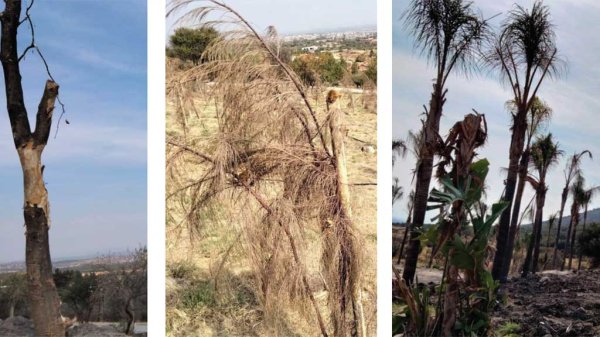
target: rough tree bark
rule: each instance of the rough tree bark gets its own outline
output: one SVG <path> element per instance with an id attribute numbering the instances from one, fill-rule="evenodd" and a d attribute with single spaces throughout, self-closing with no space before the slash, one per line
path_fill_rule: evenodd
<path id="1" fill-rule="evenodd" d="M 507 253 L 506 262 L 503 267 L 502 274 L 507 276 L 509 273 L 514 251 L 514 244 L 519 225 L 519 218 L 522 198 L 524 193 L 525 183 L 528 171 L 529 155 L 529 139 L 526 148 L 521 157 L 518 180 L 517 187 L 510 226 L 509 231 L 509 236 L 507 244 Z"/>
<path id="2" fill-rule="evenodd" d="M 330 123 L 332 150 L 335 159 L 338 185 L 337 190 L 340 202 L 340 208 L 342 216 L 344 226 L 352 227 L 352 215 L 348 176 L 347 172 L 344 139 L 341 119 L 343 115 L 342 111 L 338 109 L 332 109 Z M 361 337 L 367 337 L 367 330 L 362 302 L 362 292 L 360 284 L 360 279 L 352 290 L 352 299 L 354 315 L 354 320 Z M 342 337 L 344 334 L 340 334 Z"/>
<path id="3" fill-rule="evenodd" d="M 557 261 L 556 262 L 557 257 L 558 243 L 560 238 L 560 234 L 563 216 L 564 210 L 566 203 L 568 195 L 569 189 L 568 191 L 569 185 L 568 181 L 563 189 L 561 196 L 561 205 L 560 209 L 558 222 L 557 227 L 557 232 L 554 247 L 552 259 L 552 268 L 555 268 Z"/>
<path id="4" fill-rule="evenodd" d="M 420 248 L 420 241 L 418 240 L 419 230 L 424 224 L 428 198 L 433 169 L 433 164 L 436 146 L 439 139 L 439 126 L 445 100 L 445 92 L 443 89 L 441 80 L 442 76 L 438 76 L 438 80 L 434 85 L 434 89 L 430 101 L 430 107 L 424 125 L 424 138 L 419 152 L 421 155 L 417 169 L 416 180 L 414 204 L 410 237 L 406 254 L 405 265 L 402 277 L 408 284 L 412 283 L 415 275 Z"/>
<path id="5" fill-rule="evenodd" d="M 43 167 L 41 163 L 41 157 L 49 136 L 52 120 L 52 115 L 59 87 L 54 81 L 47 81 L 37 113 L 35 130 L 31 132 L 23 95 L 17 50 L 17 30 L 20 23 L 21 0 L 6 0 L 5 9 L 1 16 L 2 32 L 0 47 L 0 57 L 3 68 L 8 112 L 14 143 L 18 153 L 23 173 L 24 183 L 24 215 L 26 231 L 26 259 L 29 303 L 32 317 L 35 326 L 36 336 L 65 336 L 65 329 L 61 318 L 59 297 L 53 280 L 49 244 L 49 210 L 48 195 L 43 179 Z"/>
<path id="6" fill-rule="evenodd" d="M 502 282 L 506 282 L 507 276 L 504 272 L 509 270 L 505 266 L 505 264 L 510 265 L 510 261 L 506 261 L 508 248 L 511 210 L 517 182 L 517 177 L 519 170 L 519 161 L 522 155 L 527 125 L 526 119 L 528 108 L 527 104 L 520 104 L 518 107 L 518 112 L 515 117 L 514 122 L 509 155 L 509 163 L 504 196 L 502 201 L 508 203 L 508 207 L 504 211 L 500 217 L 498 228 L 496 250 L 492 271 L 493 278 Z"/>

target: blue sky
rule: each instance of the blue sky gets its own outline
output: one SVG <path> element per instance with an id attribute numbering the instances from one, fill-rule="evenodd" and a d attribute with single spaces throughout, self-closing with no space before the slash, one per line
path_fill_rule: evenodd
<path id="1" fill-rule="evenodd" d="M 327 31 L 342 28 L 351 28 L 369 25 L 376 25 L 377 16 L 376 11 L 377 0 L 358 0 L 354 1 L 338 0 L 319 1 L 311 0 L 225 0 L 224 2 L 236 10 L 260 31 L 264 31 L 269 25 L 274 25 L 280 34 L 284 34 Z M 168 36 L 173 31 L 172 27 L 175 22 L 174 18 L 167 18 L 167 30 Z"/>
<path id="2" fill-rule="evenodd" d="M 588 0 L 577 1 L 558 0 L 545 2 L 549 5 L 555 28 L 560 56 L 567 60 L 568 72 L 560 80 L 545 80 L 538 95 L 553 108 L 554 114 L 547 131 L 552 132 L 566 155 L 557 166 L 552 169 L 548 179 L 549 189 L 544 210 L 544 219 L 560 208 L 560 194 L 564 185 L 563 171 L 566 157 L 574 152 L 589 148 L 596 157 L 595 161 L 585 160 L 582 166 L 589 186 L 600 184 L 600 127 L 597 122 L 600 105 L 600 67 L 597 61 L 600 50 L 600 41 L 597 36 L 600 19 L 600 2 Z M 483 73 L 467 78 L 453 73 L 447 84 L 448 94 L 440 129 L 442 136 L 446 135 L 452 124 L 474 108 L 486 115 L 489 129 L 489 139 L 479 155 L 490 159 L 491 167 L 488 181 L 489 187 L 488 202 L 499 200 L 505 176 L 499 169 L 508 165 L 508 150 L 510 142 L 510 117 L 504 108 L 504 103 L 512 98 L 508 88 L 499 82 L 497 74 Z M 394 1 L 393 9 L 393 138 L 405 138 L 409 129 L 417 130 L 420 125 L 419 116 L 429 99 L 434 71 L 413 47 L 412 37 L 403 28 L 400 17 L 409 1 Z M 500 0 L 496 1 L 474 1 L 474 6 L 480 9 L 485 18 L 502 13 L 490 23 L 497 29 L 515 1 Z M 409 154 L 406 159 L 397 161 L 394 173 L 408 192 L 411 181 L 411 171 L 414 166 L 414 161 Z M 394 220 L 406 219 L 405 199 L 393 206 Z M 532 196 L 532 189 L 528 188 L 523 199 L 526 204 Z M 517 3 L 530 9 L 534 1 L 519 1 Z M 600 203 L 598 198 L 592 202 L 590 209 L 598 207 Z"/>
<path id="3" fill-rule="evenodd" d="M 66 116 L 70 124 L 61 123 L 58 137 L 53 139 L 60 108 L 56 110 L 51 138 L 42 158 L 46 168 L 44 173 L 51 205 L 51 252 L 53 259 L 117 252 L 136 248 L 146 243 L 146 45 L 146 0 L 119 0 L 97 1 L 65 0 L 46 1 L 37 0 L 30 12 L 35 25 L 36 43 L 45 55 L 55 79 L 60 84 L 60 98 L 66 106 Z M 3 88 L 0 98 L 0 222 L 0 262 L 24 260 L 24 232 L 22 210 L 23 198 L 21 170 L 11 136 Z M 30 52 L 21 63 L 25 97 L 32 127 L 34 123 L 34 116 L 47 76 L 38 56 Z M 23 50 L 29 43 L 30 34 L 27 25 L 21 25 L 19 32 L 19 49 Z"/>

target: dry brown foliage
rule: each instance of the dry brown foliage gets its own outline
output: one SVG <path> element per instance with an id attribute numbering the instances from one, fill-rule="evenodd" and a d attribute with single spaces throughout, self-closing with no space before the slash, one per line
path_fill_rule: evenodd
<path id="1" fill-rule="evenodd" d="M 253 287 L 258 301 L 263 309 L 265 322 L 276 327 L 281 319 L 281 308 L 292 306 L 302 312 L 305 319 L 319 324 L 322 336 L 364 336 L 365 330 L 360 299 L 361 265 L 360 242 L 350 214 L 344 211 L 344 201 L 339 191 L 338 165 L 328 125 L 333 114 L 343 115 L 337 108 L 317 110 L 313 105 L 314 101 L 295 74 L 279 57 L 279 40 L 273 27 L 264 36 L 258 33 L 233 9 L 218 1 L 192 1 L 176 0 L 171 3 L 168 14 L 184 13 L 179 20 L 191 24 L 213 26 L 221 32 L 221 37 L 206 49 L 202 64 L 167 78 L 167 94 L 174 103 L 184 136 L 167 136 L 167 200 L 176 200 L 185 211 L 185 217 L 170 219 L 167 230 L 179 231 L 188 229 L 201 238 L 204 228 L 214 221 L 228 222 L 232 231 L 240 232 L 240 247 L 251 262 L 255 281 Z M 322 244 L 320 267 L 324 286 L 328 293 L 328 310 L 319 306 L 314 296 L 306 265 L 316 263 L 307 260 L 306 239 L 316 235 Z M 199 112 L 196 108 L 214 112 L 216 131 L 200 136 L 189 131 L 188 117 Z M 189 173 L 190 163 L 198 169 Z"/>

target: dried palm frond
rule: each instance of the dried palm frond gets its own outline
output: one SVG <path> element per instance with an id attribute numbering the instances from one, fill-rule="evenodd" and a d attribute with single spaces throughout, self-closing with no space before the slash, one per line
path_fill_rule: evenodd
<path id="1" fill-rule="evenodd" d="M 279 58 L 279 43 L 276 31 L 272 26 L 263 37 L 238 13 L 220 1 L 176 0 L 171 2 L 168 15 L 184 12 L 178 22 L 215 27 L 222 35 L 207 47 L 200 64 L 167 79 L 167 93 L 169 100 L 175 103 L 182 133 L 168 135 L 167 144 L 168 198 L 181 200 L 182 218 L 171 221 L 170 228 L 186 228 L 199 235 L 210 221 L 229 221 L 231 230 L 243 232 L 243 249 L 253 268 L 256 296 L 263 309 L 266 322 L 276 326 L 280 323 L 281 306 L 288 305 L 299 308 L 307 320 L 318 323 L 322 335 L 348 336 L 353 328 L 365 330 L 360 299 L 360 267 L 359 240 L 349 211 L 343 154 L 343 142 L 331 140 L 335 134 L 341 135 L 339 121 L 340 112 L 316 104 L 293 71 Z M 307 266 L 319 262 L 328 294 L 329 313 L 324 314 L 314 295 Z M 315 233 L 322 245 L 321 261 L 312 261 L 305 250 L 307 237 Z M 213 129 L 194 130 L 187 119 L 195 115 L 214 125 Z"/>

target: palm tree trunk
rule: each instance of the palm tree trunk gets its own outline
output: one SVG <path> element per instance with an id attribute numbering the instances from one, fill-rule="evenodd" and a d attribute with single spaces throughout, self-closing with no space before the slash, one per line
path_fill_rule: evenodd
<path id="1" fill-rule="evenodd" d="M 523 194 L 525 186 L 529 160 L 529 144 L 521 157 L 519 171 L 519 175 L 517 189 L 514 201 L 511 223 L 509 231 L 509 237 L 507 245 L 507 251 L 506 262 L 503 267 L 502 274 L 508 276 L 512 260 L 514 249 L 514 244 L 518 228 L 519 217 Z"/>
<path id="2" fill-rule="evenodd" d="M 573 231 L 571 237 L 571 243 L 569 247 L 569 260 L 568 269 L 572 269 L 572 265 L 573 253 L 575 245 L 575 241 L 577 230 L 578 222 L 579 218 L 578 214 L 577 214 L 573 222 Z"/>
<path id="3" fill-rule="evenodd" d="M 420 242 L 418 238 L 421 229 L 424 223 L 431 179 L 433 170 L 433 162 L 436 144 L 439 138 L 439 126 L 442 113 L 442 108 L 445 101 L 444 94 L 441 87 L 442 76 L 439 75 L 430 100 L 430 108 L 424 126 L 424 138 L 419 152 L 420 156 L 417 170 L 414 203 L 413 222 L 411 227 L 410 238 L 406 255 L 405 264 L 402 276 L 408 285 L 412 283 L 416 272 L 416 268 L 420 249 Z"/>
<path id="4" fill-rule="evenodd" d="M 401 258 L 402 260 L 403 253 L 408 235 L 409 229 L 411 225 L 411 221 L 407 220 L 406 227 L 404 231 L 403 238 L 401 245 L 396 258 L 396 263 L 399 264 L 401 263 Z M 409 220 L 411 216 L 409 214 Z"/>
<path id="5" fill-rule="evenodd" d="M 534 261 L 534 253 L 536 242 L 540 242 L 536 238 L 539 231 L 538 227 L 541 227 L 541 220 L 542 216 L 540 207 L 541 203 L 542 196 L 540 195 L 540 191 L 536 191 L 536 210 L 534 222 L 532 230 L 532 234 L 528 243 L 526 256 L 521 276 L 526 277 L 532 270 L 535 274 Z"/>
<path id="6" fill-rule="evenodd" d="M 551 228 L 550 222 L 548 226 L 548 231 L 546 244 L 545 247 L 546 247 L 544 257 L 544 264 L 543 268 L 546 268 L 548 260 L 548 250 L 550 246 L 551 232 L 552 226 Z"/>
<path id="7" fill-rule="evenodd" d="M 584 218 L 583 228 L 582 232 L 585 232 L 586 228 L 587 219 L 588 205 L 588 204 L 585 205 Z M 578 254 L 578 266 L 577 268 L 578 272 L 581 268 L 582 252 L 582 251 L 580 250 Z"/>
<path id="8" fill-rule="evenodd" d="M 563 257 L 560 270 L 563 271 L 564 269 L 567 258 L 567 255 L 570 250 L 570 243 L 571 233 L 573 225 L 574 217 L 573 213 L 571 213 L 571 218 L 569 224 L 567 235 L 564 252 L 565 255 Z"/>
<path id="9" fill-rule="evenodd" d="M 562 192 L 561 199 L 561 205 L 557 227 L 557 232 L 555 241 L 554 246 L 552 261 L 552 268 L 555 268 L 557 261 L 557 254 L 559 239 L 560 238 L 561 226 L 563 217 L 564 209 L 566 204 L 568 193 L 568 183 L 564 188 Z M 561 269 L 562 271 L 562 266 Z"/>
<path id="10" fill-rule="evenodd" d="M 546 189 L 543 179 L 540 183 L 540 188 L 542 189 L 540 192 L 540 199 L 536 208 L 536 221 L 537 223 L 535 235 L 534 248 L 532 267 L 532 273 L 536 274 L 539 258 L 541 237 L 542 229 L 543 213 L 543 209 L 545 204 L 545 199 Z"/>
<path id="11" fill-rule="evenodd" d="M 496 242 L 496 252 L 492 272 L 493 278 L 502 282 L 506 282 L 508 269 L 504 264 L 511 264 L 507 260 L 510 224 L 511 212 L 511 208 L 516 186 L 519 169 L 519 161 L 522 155 L 527 125 L 526 121 L 527 111 L 526 105 L 520 103 L 513 127 L 509 156 L 509 163 L 504 196 L 502 200 L 508 203 L 508 207 L 505 209 L 500 217 Z"/>

